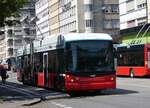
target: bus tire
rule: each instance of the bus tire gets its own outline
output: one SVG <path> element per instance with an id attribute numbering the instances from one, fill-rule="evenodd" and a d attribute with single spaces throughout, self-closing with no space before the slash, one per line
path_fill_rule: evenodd
<path id="1" fill-rule="evenodd" d="M 132 68 L 130 70 L 130 77 L 133 78 L 134 78 L 134 72 Z"/>

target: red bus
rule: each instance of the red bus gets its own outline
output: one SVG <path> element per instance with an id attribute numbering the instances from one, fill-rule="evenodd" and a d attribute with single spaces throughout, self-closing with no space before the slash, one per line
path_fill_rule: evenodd
<path id="1" fill-rule="evenodd" d="M 116 69 L 118 77 L 119 76 L 124 76 L 137 77 L 150 76 L 150 44 L 136 44 L 138 45 L 133 44 L 135 45 L 125 46 L 118 46 L 117 49 L 118 56 L 117 57 L 117 65 Z"/>
<path id="2" fill-rule="evenodd" d="M 33 58 L 32 56 L 30 47 L 28 45 L 25 47 L 18 50 L 17 55 L 17 59 L 18 67 L 17 71 L 18 75 L 18 80 L 22 81 L 25 84 L 29 84 L 47 88 L 52 89 L 56 89 L 64 91 L 68 93 L 75 91 L 95 91 L 105 89 L 116 89 L 116 75 L 114 63 L 113 50 L 113 45 L 112 38 L 108 34 L 98 33 L 70 33 L 68 34 L 63 34 L 53 35 L 45 38 L 41 41 L 34 41 L 33 44 L 34 49 Z M 33 63 L 30 62 L 33 61 Z"/>

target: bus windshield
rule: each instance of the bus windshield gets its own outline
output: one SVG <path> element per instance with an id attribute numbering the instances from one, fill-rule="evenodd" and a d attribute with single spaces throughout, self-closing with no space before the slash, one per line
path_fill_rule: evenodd
<path id="1" fill-rule="evenodd" d="M 92 40 L 94 41 L 81 41 L 71 42 L 67 44 L 67 66 L 68 70 L 72 71 L 73 72 L 107 72 L 105 71 L 110 72 L 114 71 L 114 67 L 113 52 L 112 42 L 110 41 L 96 41 Z"/>

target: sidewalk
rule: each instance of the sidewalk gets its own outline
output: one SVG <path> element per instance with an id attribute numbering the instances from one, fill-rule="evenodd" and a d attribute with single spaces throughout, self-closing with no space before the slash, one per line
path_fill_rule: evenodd
<path id="1" fill-rule="evenodd" d="M 7 81 L 6 84 L 4 84 L 0 83 L 0 98 L 1 96 L 0 103 L 0 108 L 19 108 L 25 106 L 30 106 L 34 104 L 36 104 L 42 101 L 52 100 L 53 99 L 68 98 L 69 96 L 70 95 L 61 92 L 57 92 L 55 91 L 49 90 L 42 88 L 35 87 L 24 85 L 16 80 L 15 75 L 17 73 L 14 73 L 8 72 L 10 77 Z"/>
<path id="2" fill-rule="evenodd" d="M 20 91 L 16 92 L 16 91 L 11 90 L 13 88 L 10 88 L 10 90 L 7 90 L 5 87 L 4 89 L 2 85 L 0 85 L 0 91 L 4 91 L 2 92 L 0 92 L 1 97 L 0 102 L 0 108 L 2 107 L 3 108 L 17 108 L 15 107 L 19 108 L 18 107 L 20 108 L 22 106 L 29 106 L 39 103 L 43 101 L 53 100 L 55 99 L 68 98 L 69 96 L 69 95 L 64 93 L 58 92 L 47 90 L 42 88 L 30 87 L 30 91 L 36 95 L 30 95 L 28 96 L 20 93 Z M 7 88 L 7 85 L 6 86 Z"/>

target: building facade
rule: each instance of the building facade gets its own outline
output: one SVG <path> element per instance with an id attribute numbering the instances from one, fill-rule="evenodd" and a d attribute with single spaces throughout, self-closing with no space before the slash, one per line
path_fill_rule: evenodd
<path id="1" fill-rule="evenodd" d="M 6 57 L 4 58 L 12 58 L 16 56 L 16 53 L 17 49 L 24 45 L 29 43 L 35 38 L 36 34 L 36 31 L 35 22 L 31 20 L 34 19 L 35 15 L 35 0 L 30 0 L 24 7 L 20 9 L 20 13 L 18 17 L 12 17 L 6 18 L 6 23 L 4 28 L 5 34 L 4 32 L 5 38 L 2 43 L 4 44 L 2 45 L 7 47 L 5 47 L 5 51 L 3 48 L 3 50 L 6 54 Z"/>
<path id="2" fill-rule="evenodd" d="M 122 38 L 122 43 L 133 44 L 139 44 L 150 43 L 150 0 L 119 0 L 120 16 L 120 30 L 121 28 L 120 34 Z"/>
<path id="3" fill-rule="evenodd" d="M 113 38 L 116 38 L 118 36 L 119 32 L 119 1 L 117 0 L 38 0 L 36 4 L 37 5 L 41 2 L 48 1 L 48 3 L 44 3 L 48 5 L 49 12 L 48 10 L 49 15 L 47 16 L 50 18 L 47 18 L 49 22 L 48 23 L 49 26 L 46 28 L 49 28 L 49 35 L 56 33 L 61 33 L 76 32 L 80 33 L 87 32 L 98 33 L 102 32 L 111 34 Z M 39 19 L 44 21 L 44 17 L 40 17 Z M 38 11 L 40 11 L 40 9 L 37 10 L 37 17 L 38 15 Z M 44 9 L 44 4 L 43 7 Z"/>
<path id="4" fill-rule="evenodd" d="M 49 26 L 49 2 L 48 1 L 50 0 L 37 0 L 35 6 L 37 21 L 36 22 L 36 26 L 37 38 L 40 38 L 50 35 Z"/>
<path id="5" fill-rule="evenodd" d="M 119 0 L 120 16 L 120 28 L 121 30 L 124 29 L 130 28 L 138 26 L 143 25 L 150 22 L 149 15 L 150 17 L 150 8 L 149 10 L 150 6 L 149 8 L 150 4 L 150 0 Z"/>
<path id="6" fill-rule="evenodd" d="M 0 60 L 3 60 L 1 59 L 6 58 L 6 45 L 4 32 L 3 34 L 1 31 L 0 36 Z"/>

